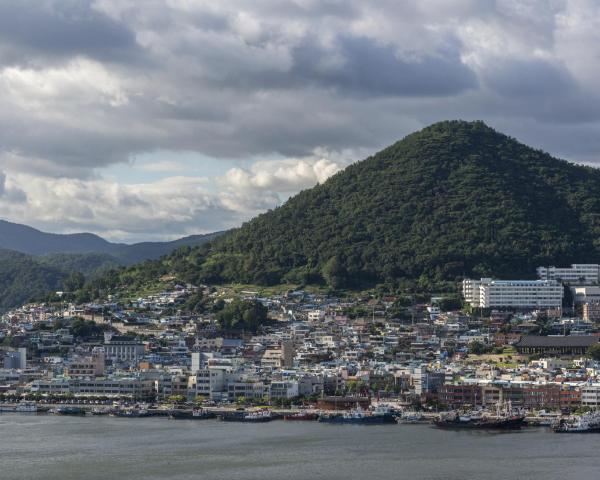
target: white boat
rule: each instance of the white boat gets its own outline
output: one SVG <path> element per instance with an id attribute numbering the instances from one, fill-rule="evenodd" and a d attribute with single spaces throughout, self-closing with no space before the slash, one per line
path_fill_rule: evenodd
<path id="1" fill-rule="evenodd" d="M 417 423 L 423 419 L 423 415 L 419 412 L 408 410 L 404 410 L 398 418 L 396 419 L 398 424 L 412 424 Z"/>
<path id="2" fill-rule="evenodd" d="M 600 432 L 600 411 L 592 411 L 582 415 L 562 418 L 553 426 L 553 431 L 557 433 L 589 433 Z"/>
<path id="3" fill-rule="evenodd" d="M 36 404 L 33 402 L 21 402 L 15 407 L 14 411 L 18 413 L 37 413 L 38 409 Z"/>

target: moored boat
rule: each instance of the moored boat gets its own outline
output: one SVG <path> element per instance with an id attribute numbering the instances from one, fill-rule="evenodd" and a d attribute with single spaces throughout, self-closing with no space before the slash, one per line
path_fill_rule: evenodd
<path id="1" fill-rule="evenodd" d="M 38 409 L 37 404 L 34 402 L 27 402 L 25 401 L 20 403 L 15 407 L 14 411 L 18 413 L 37 413 Z"/>
<path id="2" fill-rule="evenodd" d="M 477 411 L 466 414 L 462 414 L 456 411 L 445 415 L 441 415 L 434 423 L 438 428 L 451 429 L 513 430 L 519 429 L 527 424 L 525 415 L 522 412 L 514 411 L 510 402 L 496 404 L 496 413 L 485 411 Z"/>
<path id="3" fill-rule="evenodd" d="M 297 412 L 297 413 L 285 415 L 283 417 L 284 420 L 289 421 L 314 421 L 318 419 L 318 415 L 316 413 L 304 412 Z"/>
<path id="4" fill-rule="evenodd" d="M 318 421 L 322 423 L 341 424 L 349 424 L 372 425 L 389 424 L 397 422 L 393 413 L 388 407 L 378 407 L 372 411 L 365 411 L 359 406 L 355 409 L 347 412 L 339 413 L 326 413 L 319 416 Z"/>
<path id="5" fill-rule="evenodd" d="M 519 429 L 526 424 L 524 415 L 517 415 L 505 417 L 486 417 L 474 418 L 457 415 L 453 417 L 446 417 L 433 421 L 438 428 L 451 429 L 480 429 L 503 430 L 512 430 Z"/>
<path id="6" fill-rule="evenodd" d="M 552 426 L 552 430 L 556 433 L 600 433 L 600 411 L 592 411 L 594 412 L 589 412 L 582 415 L 563 418 L 557 421 L 557 423 Z"/>
<path id="7" fill-rule="evenodd" d="M 61 406 L 50 410 L 50 413 L 61 415 L 82 416 L 86 413 L 84 408 L 73 406 Z"/>
<path id="8" fill-rule="evenodd" d="M 263 410 L 248 412 L 245 411 L 241 412 L 237 412 L 230 414 L 225 414 L 220 417 L 223 421 L 235 422 L 256 423 L 261 423 L 268 422 L 274 419 L 271 410 Z"/>
<path id="9" fill-rule="evenodd" d="M 187 419 L 196 420 L 211 419 L 216 418 L 216 414 L 214 412 L 204 409 L 196 408 L 192 410 L 176 410 L 174 409 L 169 412 L 169 417 L 172 419 Z"/>

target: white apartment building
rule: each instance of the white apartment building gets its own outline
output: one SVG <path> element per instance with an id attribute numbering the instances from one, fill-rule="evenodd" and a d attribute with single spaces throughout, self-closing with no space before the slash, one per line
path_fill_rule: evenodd
<path id="1" fill-rule="evenodd" d="M 472 307 L 491 308 L 536 309 L 541 308 L 545 309 L 556 308 L 562 308 L 563 286 L 555 280 L 494 280 L 490 278 L 483 278 L 479 280 L 473 280 L 467 279 L 463 280 L 463 295 L 465 299 Z"/>
<path id="2" fill-rule="evenodd" d="M 600 265 L 596 264 L 572 264 L 571 267 L 561 268 L 552 266 L 548 267 L 538 267 L 536 271 L 539 279 L 544 280 L 556 280 L 565 283 L 577 285 L 577 284 L 581 285 L 598 284 L 600 280 Z"/>

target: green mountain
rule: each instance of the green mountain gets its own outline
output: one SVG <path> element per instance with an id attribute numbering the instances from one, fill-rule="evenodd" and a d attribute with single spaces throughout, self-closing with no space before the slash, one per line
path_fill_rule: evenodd
<path id="1" fill-rule="evenodd" d="M 159 262 L 149 262 L 123 271 L 104 284 L 131 284 L 167 273 L 173 273 L 182 280 L 211 283 L 234 282 L 261 284 L 326 282 L 334 288 L 361 288 L 385 283 L 392 288 L 434 288 L 465 276 L 532 277 L 538 265 L 564 265 L 573 262 L 600 262 L 600 170 L 569 163 L 527 146 L 486 126 L 483 122 L 446 121 L 432 125 L 407 137 L 367 159 L 353 164 L 326 181 L 291 198 L 282 206 L 259 216 L 207 245 L 179 250 Z"/>

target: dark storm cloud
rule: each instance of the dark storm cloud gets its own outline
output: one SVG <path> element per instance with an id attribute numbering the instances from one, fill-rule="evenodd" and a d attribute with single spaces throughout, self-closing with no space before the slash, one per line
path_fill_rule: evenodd
<path id="1" fill-rule="evenodd" d="M 102 60 L 132 61 L 143 52 L 137 46 L 134 33 L 124 25 L 91 8 L 91 1 L 67 0 L 0 0 L 0 61 L 15 63 L 26 63 L 31 60 L 49 60 L 53 57 L 67 57 L 75 55 L 83 55 Z"/>
<path id="2" fill-rule="evenodd" d="M 474 72 L 461 62 L 458 48 L 450 42 L 440 51 L 411 60 L 402 59 L 391 45 L 382 45 L 368 38 L 343 36 L 337 40 L 340 65 L 327 66 L 329 51 L 324 50 L 311 42 L 305 42 L 293 50 L 294 66 L 290 74 L 291 79 L 305 79 L 309 83 L 335 88 L 360 95 L 375 96 L 385 95 L 396 96 L 439 96 L 456 94 L 478 85 Z"/>
<path id="3" fill-rule="evenodd" d="M 542 97 L 559 93 L 563 95 L 571 92 L 577 88 L 576 84 L 568 71 L 562 66 L 539 59 L 505 59 L 501 58 L 496 61 L 491 61 L 490 66 L 483 74 L 485 83 L 491 88 L 500 94 L 507 97 L 526 98 L 533 96 Z"/>

